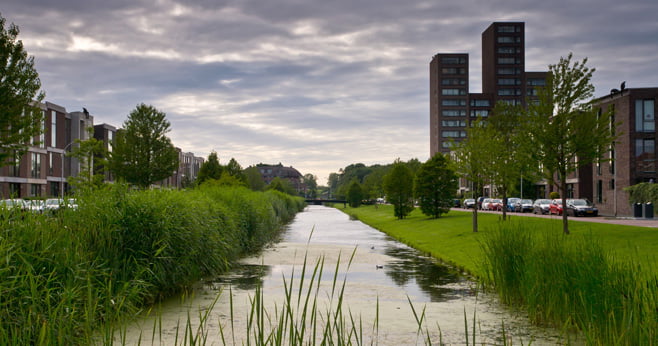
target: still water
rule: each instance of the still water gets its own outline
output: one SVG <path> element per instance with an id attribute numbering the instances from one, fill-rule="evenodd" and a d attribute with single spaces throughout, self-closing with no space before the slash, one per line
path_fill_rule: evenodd
<path id="1" fill-rule="evenodd" d="M 307 283 L 316 264 L 321 264 L 318 300 L 327 299 L 334 283 L 339 287 L 345 282 L 343 313 L 354 317 L 363 327 L 364 340 L 369 344 L 390 345 L 423 345 L 429 336 L 433 344 L 466 344 L 467 333 L 471 344 L 474 334 L 476 344 L 503 344 L 503 334 L 515 344 L 540 344 L 553 345 L 559 342 L 558 331 L 531 326 L 521 313 L 516 313 L 500 305 L 492 295 L 478 291 L 475 283 L 454 268 L 438 263 L 434 260 L 335 209 L 321 206 L 309 206 L 287 226 L 280 241 L 253 257 L 244 259 L 230 273 L 203 283 L 192 294 L 167 301 L 126 328 L 121 338 L 125 344 L 162 345 L 181 344 L 186 329 L 206 336 L 206 345 L 245 344 L 249 312 L 257 287 L 260 287 L 268 311 L 281 310 L 286 287 L 294 286 L 293 296 L 297 297 L 297 283 L 302 279 L 303 265 L 307 265 L 304 277 Z M 419 335 L 416 317 L 420 317 L 424 310 L 423 332 Z M 199 316 L 207 316 L 202 332 L 198 332 Z"/>

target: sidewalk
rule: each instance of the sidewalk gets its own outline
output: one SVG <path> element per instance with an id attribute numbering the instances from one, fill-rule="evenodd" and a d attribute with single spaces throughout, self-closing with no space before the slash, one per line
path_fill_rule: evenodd
<path id="1" fill-rule="evenodd" d="M 658 219 L 648 219 L 642 218 L 622 217 L 616 218 L 608 216 L 586 217 L 577 217 L 569 216 L 569 220 L 588 222 L 593 222 L 614 224 L 645 227 L 654 228 L 658 228 Z M 525 217 L 535 217 L 546 218 L 561 219 L 563 216 L 551 215 L 540 215 L 529 213 L 507 212 L 508 216 L 516 217 L 520 216 Z M 489 213 L 502 214 L 502 212 L 496 211 L 485 211 L 479 210 L 478 213 Z M 450 208 L 456 211 L 472 211 L 471 209 L 455 208 Z"/>

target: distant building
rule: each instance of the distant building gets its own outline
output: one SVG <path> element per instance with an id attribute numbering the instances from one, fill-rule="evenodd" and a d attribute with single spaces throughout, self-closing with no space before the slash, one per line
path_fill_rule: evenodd
<path id="1" fill-rule="evenodd" d="M 285 167 L 280 163 L 277 165 L 270 165 L 261 163 L 256 165 L 266 185 L 269 185 L 273 179 L 277 177 L 285 180 L 289 182 L 298 193 L 304 191 L 303 175 L 299 171 L 292 167 Z"/>

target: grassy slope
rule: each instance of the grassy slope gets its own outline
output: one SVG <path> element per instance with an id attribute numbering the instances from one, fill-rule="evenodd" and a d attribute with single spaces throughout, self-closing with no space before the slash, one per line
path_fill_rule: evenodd
<path id="1" fill-rule="evenodd" d="M 337 204 L 338 209 L 355 216 L 365 223 L 388 234 L 402 242 L 442 260 L 453 264 L 479 276 L 483 253 L 479 242 L 486 236 L 487 230 L 492 229 L 501 220 L 501 214 L 478 213 L 479 233 L 472 233 L 472 211 L 452 211 L 438 219 L 430 219 L 416 209 L 407 219 L 397 220 L 393 215 L 393 207 L 389 205 L 377 206 L 364 206 L 357 208 L 343 207 Z M 573 237 L 585 237 L 592 236 L 598 239 L 605 248 L 612 249 L 619 258 L 630 258 L 638 261 L 651 271 L 658 273 L 656 254 L 658 250 L 658 229 L 641 227 L 570 221 L 570 229 Z M 547 229 L 561 233 L 561 219 L 556 217 L 552 219 L 525 217 L 512 213 L 510 221 L 530 224 L 533 229 Z"/>

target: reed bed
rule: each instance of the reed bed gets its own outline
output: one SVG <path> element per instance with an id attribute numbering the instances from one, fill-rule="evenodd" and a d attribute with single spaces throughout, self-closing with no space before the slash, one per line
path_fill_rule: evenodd
<path id="1" fill-rule="evenodd" d="M 641 261 L 632 261 L 626 258 L 620 259 L 600 244 L 594 236 L 576 237 L 565 236 L 556 231 L 532 229 L 521 223 L 505 222 L 490 230 L 481 245 L 485 256 L 483 283 L 497 291 L 503 302 L 525 308 L 531 320 L 539 324 L 546 324 L 567 330 L 578 330 L 587 344 L 616 345 L 649 345 L 658 343 L 658 282 L 653 271 L 647 270 L 640 265 Z"/>
<path id="2" fill-rule="evenodd" d="M 55 216 L 42 215 L 0 209 L 0 345 L 35 345 L 111 344 L 116 323 L 136 315 L 145 307 L 162 298 L 185 289 L 194 283 L 227 270 L 233 261 L 242 255 L 256 250 L 276 237 L 281 225 L 289 221 L 304 205 L 303 199 L 274 192 L 255 192 L 239 187 L 208 187 L 185 191 L 161 190 L 138 191 L 116 184 L 99 190 L 81 191 L 77 198 L 79 209 L 63 210 Z"/>

